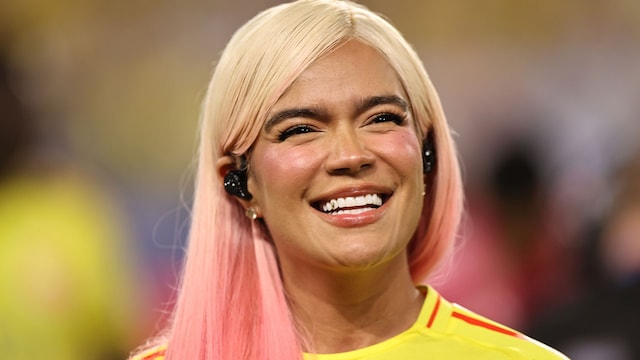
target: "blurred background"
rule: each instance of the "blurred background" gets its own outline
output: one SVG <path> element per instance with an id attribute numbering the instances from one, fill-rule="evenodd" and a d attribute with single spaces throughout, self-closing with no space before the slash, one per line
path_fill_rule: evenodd
<path id="1" fill-rule="evenodd" d="M 185 238 L 200 104 L 215 61 L 233 32 L 259 11 L 280 2 L 263 0 L 234 1 L 4 0 L 0 5 L 0 342 L 4 359 L 121 359 L 163 325 L 170 307 Z M 469 211 L 456 258 L 435 286 L 448 298 L 482 314 L 519 329 L 562 350 L 575 359 L 640 359 L 640 338 L 634 329 L 640 321 L 640 43 L 640 3 L 634 0 L 554 1 L 362 0 L 370 9 L 385 14 L 417 49 L 439 92 L 457 140 L 463 164 Z"/>

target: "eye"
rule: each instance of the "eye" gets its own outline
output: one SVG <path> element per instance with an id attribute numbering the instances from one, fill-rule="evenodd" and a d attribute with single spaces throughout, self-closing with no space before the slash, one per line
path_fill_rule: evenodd
<path id="1" fill-rule="evenodd" d="M 278 137 L 279 141 L 284 141 L 290 137 L 296 135 L 304 134 L 317 131 L 314 128 L 309 125 L 306 125 L 302 124 L 300 125 L 296 125 L 279 132 Z"/>
<path id="2" fill-rule="evenodd" d="M 392 113 L 382 113 L 374 116 L 370 122 L 371 124 L 375 124 L 388 122 L 392 122 L 397 125 L 401 125 L 405 122 L 406 118 L 406 116 Z"/>

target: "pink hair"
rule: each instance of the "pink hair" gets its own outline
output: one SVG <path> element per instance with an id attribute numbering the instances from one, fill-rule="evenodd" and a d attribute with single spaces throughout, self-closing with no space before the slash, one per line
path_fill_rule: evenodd
<path id="1" fill-rule="evenodd" d="M 379 50 L 397 72 L 409 97 L 419 134 L 424 137 L 429 130 L 433 132 L 437 158 L 436 170 L 429 176 L 422 220 L 409 246 L 409 264 L 414 281 L 422 282 L 453 245 L 462 211 L 462 188 L 456 152 L 438 97 L 417 55 L 396 29 L 380 17 L 360 6 L 346 1 L 304 0 L 274 7 L 258 15 L 238 30 L 227 46 L 216 68 L 204 103 L 195 198 L 188 250 L 185 260 L 181 284 L 172 322 L 164 335 L 155 341 L 168 343 L 167 360 L 184 359 L 301 359 L 303 351 L 311 341 L 299 332 L 289 310 L 277 263 L 277 255 L 269 240 L 267 229 L 258 222 L 248 220 L 240 203 L 225 192 L 217 173 L 216 164 L 221 156 L 247 153 L 257 137 L 270 108 L 294 80 L 312 63 L 349 39 L 357 39 Z"/>

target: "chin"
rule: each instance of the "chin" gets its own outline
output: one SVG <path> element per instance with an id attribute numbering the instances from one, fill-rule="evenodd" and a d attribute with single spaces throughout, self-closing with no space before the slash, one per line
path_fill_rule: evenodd
<path id="1" fill-rule="evenodd" d="M 387 263 L 393 259 L 395 254 L 386 248 L 382 249 L 375 249 L 369 244 L 358 247 L 354 248 L 334 257 L 339 267 L 343 270 L 357 271 L 371 269 Z"/>

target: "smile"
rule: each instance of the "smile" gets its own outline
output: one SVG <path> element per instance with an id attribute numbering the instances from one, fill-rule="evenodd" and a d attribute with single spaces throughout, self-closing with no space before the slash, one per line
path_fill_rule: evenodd
<path id="1" fill-rule="evenodd" d="M 377 194 L 373 194 L 369 194 L 351 197 L 342 197 L 319 202 L 318 207 L 325 213 L 333 215 L 351 214 L 355 215 L 374 210 L 383 205 L 383 195 Z"/>

